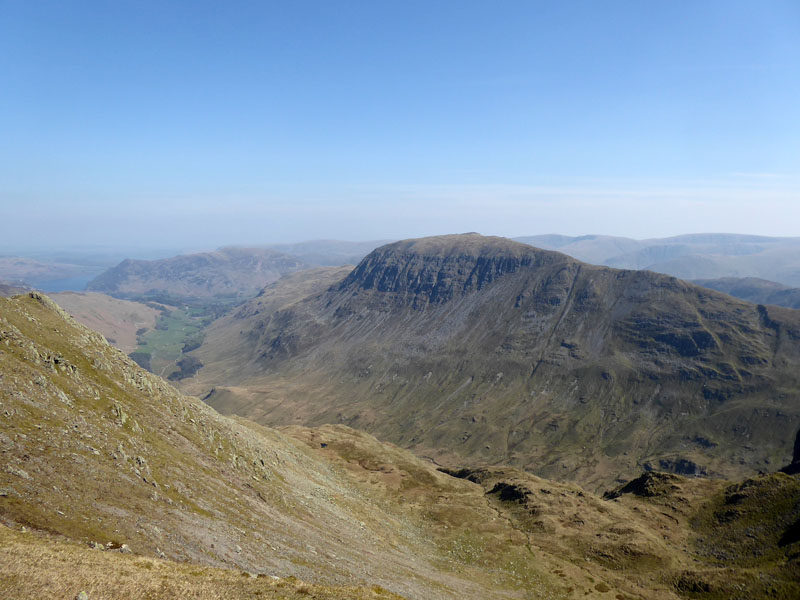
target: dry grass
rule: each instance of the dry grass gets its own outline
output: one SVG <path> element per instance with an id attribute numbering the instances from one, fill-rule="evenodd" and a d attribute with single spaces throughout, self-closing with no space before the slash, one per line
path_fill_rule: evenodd
<path id="1" fill-rule="evenodd" d="M 141 303 L 118 299 L 99 293 L 62 292 L 51 296 L 54 301 L 83 325 L 101 333 L 116 347 L 128 354 L 137 348 L 137 331 L 141 329 L 153 330 L 160 311 Z"/>
<path id="2" fill-rule="evenodd" d="M 407 451 L 345 426 L 275 430 L 241 419 L 226 419 L 195 399 L 180 395 L 162 380 L 140 369 L 95 334 L 74 324 L 44 297 L 0 301 L 0 520 L 14 528 L 0 527 L 0 598 L 72 598 L 83 589 L 93 598 L 392 598 L 384 589 L 417 600 L 534 599 L 676 600 L 708 585 L 717 595 L 708 598 L 763 597 L 780 581 L 769 574 L 776 555 L 765 553 L 760 574 L 747 565 L 720 564 L 716 553 L 764 522 L 755 518 L 765 501 L 782 510 L 782 520 L 770 517 L 766 546 L 787 538 L 783 529 L 794 524 L 797 484 L 789 475 L 756 481 L 736 492 L 746 493 L 723 537 L 710 538 L 704 527 L 717 529 L 723 482 L 670 477 L 645 488 L 646 495 L 625 494 L 608 501 L 570 484 L 551 482 L 508 467 L 477 470 L 469 479 L 447 475 Z M 88 549 L 90 541 L 127 543 L 135 555 Z M 708 554 L 693 552 L 696 521 Z M 726 579 L 754 595 L 727 596 Z M 796 555 L 799 541 L 790 541 L 778 558 Z M 703 512 L 697 510 L 707 499 L 716 499 Z M 162 550 L 170 560 L 154 559 Z"/>
<path id="3" fill-rule="evenodd" d="M 245 572 L 122 554 L 115 551 L 92 550 L 82 545 L 34 532 L 22 533 L 0 525 L 0 596 L 17 600 L 51 598 L 71 600 L 84 590 L 91 600 L 172 600 L 176 599 L 221 600 L 316 598 L 322 600 L 375 600 L 380 599 L 389 600 L 402 598 L 377 587 L 351 587 L 314 585 L 291 578 L 258 577 Z"/>

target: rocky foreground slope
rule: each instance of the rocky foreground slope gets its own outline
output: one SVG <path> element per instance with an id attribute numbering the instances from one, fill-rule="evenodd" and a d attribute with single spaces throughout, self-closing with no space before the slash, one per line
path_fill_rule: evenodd
<path id="1" fill-rule="evenodd" d="M 196 354 L 205 366 L 187 387 L 222 412 L 242 415 L 270 425 L 345 423 L 451 465 L 464 461 L 516 465 L 543 476 L 574 481 L 597 488 L 650 468 L 685 474 L 739 477 L 785 464 L 800 417 L 800 312 L 748 303 L 667 276 L 591 266 L 565 256 L 504 239 L 468 234 L 397 242 L 375 250 L 338 283 L 278 310 L 259 311 L 246 307 L 216 324 Z"/>
<path id="2" fill-rule="evenodd" d="M 308 266 L 299 258 L 268 249 L 227 247 L 213 252 L 207 252 L 157 260 L 139 260 L 127 259 L 93 279 L 87 286 L 87 290 L 101 292 L 117 297 L 131 299 L 147 298 L 181 300 L 227 300 L 253 297 L 266 285 L 278 279 L 281 275 L 303 269 Z"/>
<path id="3" fill-rule="evenodd" d="M 730 598 L 795 598 L 798 593 L 800 486 L 796 477 L 779 473 L 736 484 L 650 473 L 602 499 L 573 485 L 550 482 L 513 469 L 460 469 L 443 472 L 405 451 L 343 426 L 291 427 L 280 432 L 222 416 L 136 366 L 98 334 L 78 325 L 46 297 L 33 294 L 0 301 L 0 594 L 12 598 L 75 597 L 83 590 L 90 598 L 420 598 L 540 598 L 673 599 L 681 597 Z M 740 552 L 735 545 L 745 533 L 748 545 Z"/>

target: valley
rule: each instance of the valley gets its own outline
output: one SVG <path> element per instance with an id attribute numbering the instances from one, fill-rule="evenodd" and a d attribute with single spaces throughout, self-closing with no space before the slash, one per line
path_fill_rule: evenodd
<path id="1" fill-rule="evenodd" d="M 6 594 L 108 597 L 115 577 L 113 598 L 219 597 L 420 598 L 795 598 L 800 580 L 800 485 L 795 474 L 800 458 L 793 444 L 800 423 L 792 365 L 800 352 L 800 318 L 790 309 L 747 302 L 656 273 L 600 268 L 503 238 L 466 234 L 403 241 L 379 247 L 354 266 L 302 267 L 238 298 L 177 296 L 165 289 L 127 301 L 97 292 L 56 294 L 53 301 L 35 291 L 3 301 L 0 311 L 0 442 L 5 464 L 0 473 L 1 592 Z M 176 391 L 166 380 L 204 399 L 205 403 Z"/>
<path id="2" fill-rule="evenodd" d="M 800 4 L 793 2 L 373 2 L 6 2 L 0 15 L 0 600 L 800 600 L 800 81 Z"/>
<path id="3" fill-rule="evenodd" d="M 596 267 L 506 239 L 469 234 L 403 241 L 377 249 L 336 285 L 327 281 L 303 299 L 287 290 L 285 304 L 267 302 L 269 294 L 245 304 L 208 327 L 203 345 L 191 353 L 204 367 L 180 384 L 225 414 L 238 414 L 268 425 L 343 423 L 364 430 L 445 464 L 511 464 L 545 477 L 574 481 L 595 490 L 635 476 L 643 468 L 693 475 L 740 477 L 785 463 L 799 420 L 795 365 L 800 357 L 800 317 L 794 310 L 751 304 L 661 274 Z"/>
<path id="4" fill-rule="evenodd" d="M 400 448 L 342 425 L 270 429 L 242 419 L 224 417 L 134 364 L 99 335 L 79 325 L 45 296 L 34 293 L 0 301 L 0 446 L 5 462 L 0 474 L 1 592 L 20 598 L 45 595 L 126 598 L 212 597 L 426 598 L 709 598 L 796 597 L 798 560 L 796 530 L 800 485 L 795 477 L 777 472 L 736 483 L 651 472 L 600 497 L 574 484 L 549 481 L 508 467 L 443 469 Z M 741 549 L 730 543 L 747 530 L 752 545 Z"/>

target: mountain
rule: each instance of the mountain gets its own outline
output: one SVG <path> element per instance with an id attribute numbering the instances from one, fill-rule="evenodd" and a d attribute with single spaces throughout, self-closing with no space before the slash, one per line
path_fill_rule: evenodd
<path id="1" fill-rule="evenodd" d="M 62 262 L 46 258 L 38 259 L 29 257 L 11 256 L 0 256 L 0 280 L 19 283 L 23 287 L 32 287 L 48 291 L 61 291 L 67 289 L 80 289 L 85 286 L 87 281 L 101 272 L 105 268 L 94 264 L 86 264 Z"/>
<path id="2" fill-rule="evenodd" d="M 646 271 L 626 271 L 588 265 L 565 256 L 504 239 L 468 234 L 401 241 L 375 250 L 337 284 L 277 310 L 257 312 L 250 304 L 207 334 L 204 344 L 192 353 L 206 366 L 184 385 L 223 413 L 241 415 L 269 425 L 344 423 L 450 465 L 466 460 L 474 464 L 513 464 L 544 477 L 578 481 L 594 490 L 648 468 L 737 478 L 784 464 L 800 419 L 797 391 L 800 387 L 800 312 L 751 304 L 673 278 Z"/>
<path id="3" fill-rule="evenodd" d="M 503 520 L 497 519 L 482 491 L 469 482 L 453 478 L 412 456 L 347 429 L 319 433 L 296 431 L 292 435 L 333 437 L 324 449 L 251 423 L 223 418 L 198 400 L 181 395 L 162 380 L 142 370 L 93 331 L 81 327 L 46 297 L 35 295 L 0 301 L 0 401 L 4 410 L 0 426 L 3 466 L 0 470 L 0 516 L 5 528 L 34 530 L 42 542 L 72 540 L 94 547 L 129 550 L 137 555 L 215 567 L 266 575 L 250 585 L 270 589 L 273 574 L 294 590 L 290 576 L 326 585 L 366 587 L 360 595 L 389 588 L 408 598 L 515 597 L 534 585 L 555 593 L 567 587 L 539 565 L 522 566 L 529 552 L 523 546 L 505 544 L 516 535 Z M 450 522 L 453 509 L 472 524 L 487 523 L 481 543 L 492 549 L 476 568 L 464 526 Z M 95 585 L 95 593 L 104 597 L 118 582 L 108 579 L 104 590 L 95 573 L 83 573 L 85 585 Z M 0 553 L 4 574 L 21 566 L 4 544 Z M 18 585 L 35 586 L 47 581 L 41 572 L 32 578 L 19 577 Z M 453 505 L 436 509 L 431 505 L 438 496 L 452 498 Z M 3 537 L 24 549 L 26 539 L 3 532 Z M 19 549 L 22 557 L 36 565 L 35 555 Z M 182 573 L 178 565 L 168 570 L 174 580 Z M 352 597 L 343 592 L 329 597 Z M 336 459 L 333 446 L 344 456 Z M 464 556 L 450 556 L 458 548 Z M 159 597 L 172 598 L 166 589 Z"/>
<path id="4" fill-rule="evenodd" d="M 589 235 L 573 237 L 553 234 L 548 235 L 526 236 L 514 238 L 513 240 L 539 248 L 558 251 L 588 263 L 595 264 L 604 264 L 607 260 L 636 251 L 646 246 L 647 242 L 629 238 L 601 235 Z"/>
<path id="5" fill-rule="evenodd" d="M 235 300 L 255 296 L 261 288 L 277 279 L 284 274 L 307 268 L 304 262 L 295 257 L 268 249 L 227 247 L 217 251 L 179 256 L 167 259 L 145 261 L 127 259 L 93 279 L 87 286 L 87 291 L 98 291 L 117 297 L 128 299 L 148 298 L 174 301 L 204 299 L 209 300 Z"/>
<path id="6" fill-rule="evenodd" d="M 800 288 L 800 238 L 774 237 L 734 234 L 689 234 L 674 237 L 639 240 L 612 236 L 590 235 L 575 237 L 554 235 L 527 236 L 514 239 L 540 248 L 557 250 L 580 260 L 594 264 L 629 269 L 644 269 L 671 275 L 685 279 L 707 279 L 727 277 L 759 277 Z"/>
<path id="7" fill-rule="evenodd" d="M 11 598 L 219 598 L 424 599 L 603 598 L 661 600 L 684 598 L 796 598 L 798 593 L 800 479 L 778 472 L 738 483 L 648 473 L 600 498 L 572 484 L 554 483 L 508 467 L 441 470 L 403 450 L 341 425 L 271 430 L 241 419 L 228 419 L 138 367 L 96 333 L 80 326 L 46 297 L 36 294 L 0 300 L 0 447 L 0 593 Z"/>
<path id="8" fill-rule="evenodd" d="M 395 240 L 386 240 L 358 242 L 335 240 L 312 240 L 304 242 L 269 245 L 271 249 L 298 257 L 305 263 L 318 266 L 336 266 L 348 264 L 357 264 L 363 257 L 376 248 Z"/>
<path id="9" fill-rule="evenodd" d="M 213 340 L 213 344 L 220 348 L 236 349 L 241 344 L 245 332 L 252 332 L 263 326 L 263 320 L 270 315 L 309 296 L 321 293 L 342 280 L 353 270 L 350 266 L 338 267 L 318 267 L 289 274 L 262 289 L 257 297 L 237 308 L 230 313 L 214 321 L 203 331 L 204 339 Z M 189 352 L 190 356 L 197 359 L 203 366 L 203 381 L 223 381 L 227 372 L 236 371 L 241 367 L 242 357 L 239 352 L 235 351 L 224 356 L 215 354 L 211 363 L 204 364 L 196 352 Z M 197 386 L 194 378 L 186 378 L 181 383 L 181 387 L 191 393 L 199 392 L 204 395 L 209 392 L 204 383 Z"/>
<path id="10" fill-rule="evenodd" d="M 22 294 L 31 291 L 29 287 L 23 284 L 16 283 L 10 282 L 0 281 L 0 297 L 7 297 Z"/>
<path id="11" fill-rule="evenodd" d="M 143 334 L 145 330 L 153 330 L 161 312 L 155 308 L 141 303 L 118 299 L 104 294 L 93 292 L 84 293 L 76 292 L 61 292 L 50 296 L 56 303 L 80 323 L 102 334 L 109 343 L 129 354 L 137 348 L 137 337 Z"/>
<path id="12" fill-rule="evenodd" d="M 693 283 L 728 294 L 741 299 L 756 303 L 782 306 L 795 309 L 800 309 L 800 288 L 793 288 L 774 282 L 758 278 L 748 277 L 746 278 L 734 278 L 704 279 L 694 280 Z"/>

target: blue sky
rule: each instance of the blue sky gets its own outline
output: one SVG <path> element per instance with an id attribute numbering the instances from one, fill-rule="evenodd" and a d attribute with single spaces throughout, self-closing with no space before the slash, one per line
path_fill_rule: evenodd
<path id="1" fill-rule="evenodd" d="M 364 1 L 284 2 L 62 2 L 0 0 L 0 214 L 5 246 L 98 242 L 204 246 L 291 241 L 314 238 L 381 239 L 475 230 L 500 235 L 603 233 L 641 238 L 700 231 L 800 235 L 800 3 L 775 1 L 527 2 Z"/>

